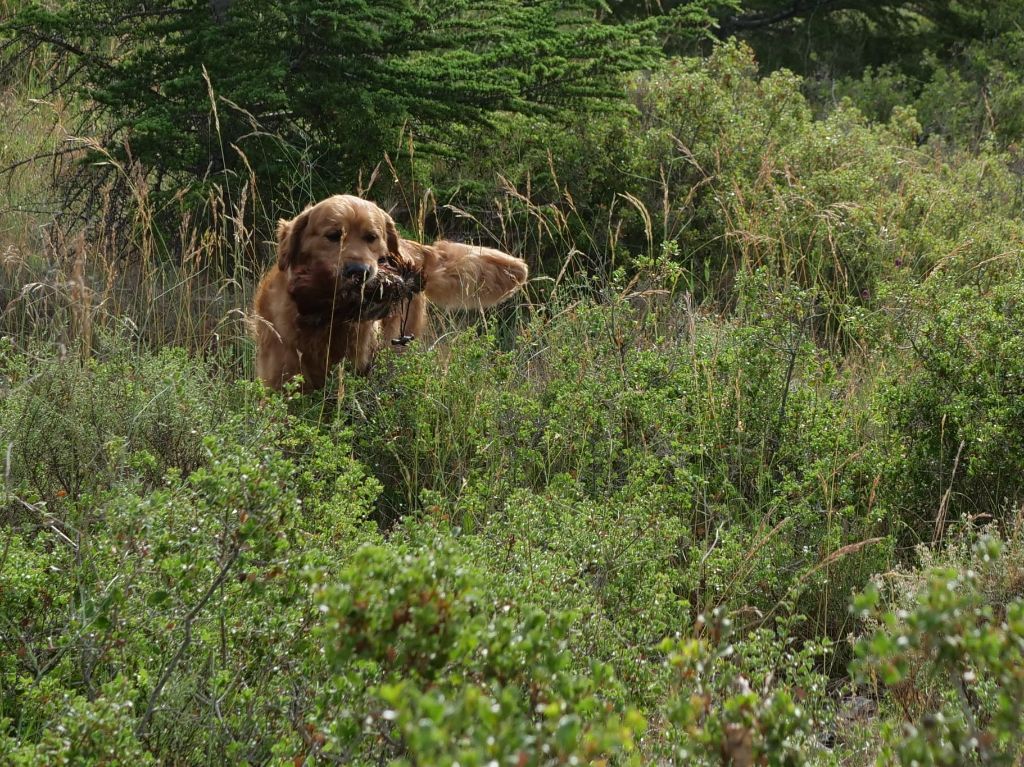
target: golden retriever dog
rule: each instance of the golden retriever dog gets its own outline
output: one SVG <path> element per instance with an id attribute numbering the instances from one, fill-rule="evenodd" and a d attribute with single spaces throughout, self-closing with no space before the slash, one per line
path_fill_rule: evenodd
<path id="1" fill-rule="evenodd" d="M 331 369 L 344 359 L 350 361 L 356 372 L 365 375 L 381 342 L 401 335 L 420 336 L 425 329 L 427 301 L 448 308 L 480 308 L 494 305 L 509 297 L 527 281 L 528 269 L 525 261 L 494 249 L 445 241 L 425 245 L 401 238 L 391 217 L 374 203 L 351 195 L 335 195 L 307 208 L 291 221 L 279 220 L 277 235 L 277 261 L 262 278 L 256 293 L 252 323 L 257 344 L 256 374 L 267 386 L 277 389 L 297 374 L 302 374 L 304 392 L 322 388 Z M 335 303 L 341 287 L 371 283 L 384 263 L 397 264 L 418 273 L 423 291 L 397 304 L 385 319 L 365 319 L 338 311 Z"/>

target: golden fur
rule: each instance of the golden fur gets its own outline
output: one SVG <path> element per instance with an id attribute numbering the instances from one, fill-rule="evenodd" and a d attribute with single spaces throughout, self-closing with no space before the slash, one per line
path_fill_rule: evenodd
<path id="1" fill-rule="evenodd" d="M 445 241 L 425 245 L 400 238 L 392 218 L 374 203 L 349 195 L 336 195 L 307 208 L 291 221 L 278 221 L 277 263 L 262 277 L 255 299 L 253 325 L 257 343 L 256 375 L 267 385 L 277 389 L 297 374 L 302 374 L 304 391 L 322 388 L 329 371 L 342 360 L 349 360 L 359 374 L 367 372 L 380 340 L 398 336 L 406 313 L 404 308 L 382 321 L 340 321 L 308 322 L 314 306 L 325 294 L 330 295 L 342 279 L 373 279 L 379 263 L 388 258 L 412 266 L 421 272 L 425 289 L 410 301 L 404 332 L 419 337 L 425 330 L 427 300 L 444 307 L 469 308 L 492 306 L 507 298 L 525 283 L 529 272 L 524 261 L 494 249 Z"/>

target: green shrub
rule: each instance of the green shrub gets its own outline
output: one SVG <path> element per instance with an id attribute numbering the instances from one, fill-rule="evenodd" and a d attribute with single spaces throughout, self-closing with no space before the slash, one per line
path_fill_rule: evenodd
<path id="1" fill-rule="evenodd" d="M 134 733 L 135 718 L 134 703 L 137 693 L 124 679 L 119 678 L 105 685 L 99 695 L 93 699 L 65 694 L 66 698 L 58 703 L 59 715 L 48 726 L 38 743 L 20 746 L 7 736 L 0 734 L 0 756 L 13 767 L 68 765 L 102 765 L 111 766 L 149 765 L 157 763 Z"/>
<path id="2" fill-rule="evenodd" d="M 820 343 L 856 343 L 844 321 L 851 307 L 874 311 L 885 306 L 893 283 L 903 288 L 919 281 L 954 254 L 961 268 L 971 269 L 1019 246 L 1023 231 L 1019 217 L 1021 193 L 1011 154 L 953 152 L 937 144 L 918 145 L 923 129 L 919 112 L 902 104 L 886 113 L 885 123 L 872 123 L 848 101 L 842 101 L 819 120 L 802 92 L 805 82 L 783 69 L 761 77 L 751 50 L 738 43 L 719 44 L 708 59 L 674 59 L 633 81 L 629 93 L 636 111 L 582 121 L 572 133 L 551 134 L 543 123 L 510 122 L 492 136 L 479 138 L 450 175 L 434 175 L 442 189 L 457 186 L 463 178 L 502 176 L 509 191 L 494 202 L 470 191 L 447 198 L 552 270 L 598 274 L 604 287 L 612 282 L 616 267 L 671 260 L 683 268 L 675 287 L 688 289 L 698 301 L 731 311 L 738 301 L 737 279 L 763 268 L 778 276 L 778 284 L 813 290 L 823 311 L 814 333 Z M 889 78 L 874 88 L 889 95 Z"/>
<path id="3" fill-rule="evenodd" d="M 538 315 L 515 348 L 501 353 L 487 338 L 466 334 L 453 341 L 443 367 L 428 356 L 403 356 L 358 387 L 350 385 L 343 413 L 354 433 L 356 456 L 384 482 L 382 518 L 392 520 L 423 508 L 488 541 L 488 558 L 505 560 L 516 552 L 542 557 L 554 573 L 582 559 L 590 583 L 576 603 L 559 607 L 585 610 L 597 627 L 607 621 L 621 635 L 652 643 L 684 618 L 679 599 L 693 606 L 689 617 L 721 607 L 770 614 L 797 600 L 797 611 L 814 618 L 807 630 L 839 638 L 846 632 L 846 595 L 889 559 L 888 510 L 874 492 L 885 465 L 872 423 L 847 410 L 846 392 L 854 385 L 810 339 L 814 299 L 797 291 L 774 300 L 769 285 L 748 281 L 743 320 L 725 324 L 702 317 L 681 318 L 669 304 L 644 314 L 621 297 L 604 306 L 580 301 L 564 312 L 552 305 L 552 321 Z M 623 680 L 647 673 L 622 661 L 615 669 Z"/>
<path id="4" fill-rule="evenodd" d="M 0 437 L 8 454 L 7 490 L 31 503 L 46 502 L 55 512 L 64 505 L 94 496 L 123 480 L 140 479 L 153 486 L 172 467 L 187 474 L 205 462 L 202 440 L 211 430 L 224 403 L 206 394 L 211 382 L 205 365 L 190 360 L 180 349 L 138 356 L 126 348 L 117 349 L 105 363 L 94 360 L 81 365 L 48 354 L 41 365 L 28 367 L 28 357 L 15 351 L 8 341 L 0 345 L 0 376 L 7 394 L 0 403 Z"/>
<path id="5" fill-rule="evenodd" d="M 884 599 L 878 587 L 871 588 L 857 599 L 855 608 L 880 624 L 875 632 L 858 642 L 856 670 L 860 678 L 884 686 L 901 705 L 903 724 L 891 723 L 882 732 L 884 747 L 878 763 L 962 765 L 983 764 L 1018 764 L 1024 745 L 1020 737 L 1024 721 L 1024 608 L 1021 589 L 1021 565 L 1019 541 L 1008 558 L 998 537 L 981 537 L 972 553 L 943 566 L 934 566 L 921 573 L 908 591 L 906 581 L 891 580 Z M 993 584 L 1005 585 L 992 594 Z"/>
<path id="6" fill-rule="evenodd" d="M 65 758 L 75 763 L 104 763 L 108 757 L 131 763 L 140 746 L 157 761 L 263 761 L 276 750 L 304 748 L 298 723 L 324 677 L 322 663 L 305 634 L 317 619 L 303 568 L 332 572 L 361 542 L 378 540 L 377 528 L 368 522 L 378 487 L 349 456 L 344 437 L 296 420 L 279 397 L 267 398 L 258 386 L 221 384 L 213 389 L 183 387 L 172 411 L 210 413 L 209 434 L 198 438 L 202 465 L 189 473 L 147 457 L 144 472 L 133 473 L 138 454 L 89 477 L 91 492 L 61 497 L 59 517 L 51 506 L 7 495 L 9 507 L 21 511 L 7 520 L 4 543 L 0 543 L 2 646 L 0 714 L 14 740 L 12 753 L 45 763 Z M 82 369 L 71 363 L 44 365 L 34 383 L 63 374 L 83 389 L 64 416 L 79 414 L 87 391 L 101 397 L 126 369 L 123 359 Z M 185 359 L 169 354 L 155 358 L 157 368 L 173 382 L 185 377 Z M 88 429 L 76 434 L 79 453 L 101 450 L 108 433 Z M 102 426 L 122 427 L 132 416 L 111 407 Z M 70 717 L 86 718 L 61 737 L 61 722 Z M 37 422 L 23 437 L 46 445 Z M 153 402 L 151 392 L 119 406 Z M 140 368 L 152 372 L 155 360 L 143 357 Z M 95 718 L 95 738 L 83 726 Z M 155 471 L 163 472 L 157 484 L 147 478 Z M 22 393 L 16 403 L 37 402 Z M 107 688 L 121 679 L 116 695 Z"/>
<path id="7" fill-rule="evenodd" d="M 938 540 L 950 520 L 966 517 L 1001 519 L 1024 498 L 1024 410 L 1024 361 L 1024 281 L 1019 268 L 1009 262 L 1012 276 L 1002 277 L 999 263 L 991 264 L 989 277 L 977 272 L 978 286 L 958 288 L 952 278 L 938 276 L 922 289 L 913 312 L 908 315 L 903 334 L 913 353 L 906 366 L 898 366 L 880 394 L 884 421 L 893 424 L 897 446 L 893 452 L 891 490 L 900 501 L 901 517 L 913 536 Z"/>
<path id="8" fill-rule="evenodd" d="M 671 744 L 671 756 L 679 763 L 706 765 L 731 764 L 801 765 L 828 759 L 815 735 L 830 722 L 829 712 L 822 707 L 826 680 L 815 669 L 818 656 L 825 648 L 810 644 L 797 649 L 783 638 L 793 627 L 782 624 L 780 637 L 765 629 L 742 639 L 730 637 L 730 621 L 717 614 L 696 624 L 706 632 L 693 638 L 666 640 L 661 645 L 671 671 L 670 693 L 665 713 L 670 729 L 666 740 Z"/>
<path id="9" fill-rule="evenodd" d="M 649 87 L 643 111 L 651 138 L 644 155 L 676 169 L 672 185 L 685 228 L 678 230 L 679 254 L 702 289 L 723 300 L 730 294 L 733 276 L 766 265 L 786 280 L 817 289 L 826 308 L 838 317 L 845 305 L 873 305 L 880 284 L 908 269 L 921 276 L 954 250 L 974 264 L 988 258 L 987 237 L 978 237 L 990 221 L 996 231 L 1020 231 L 1010 201 L 1017 197 L 1014 179 L 998 161 L 987 161 L 991 175 L 972 173 L 973 158 L 954 158 L 965 167 L 938 165 L 915 149 L 913 114 L 895 112 L 889 125 L 870 125 L 857 111 L 842 105 L 818 122 L 800 94 L 800 80 L 782 71 L 758 79 L 749 50 L 723 45 L 705 65 L 686 60 L 669 66 Z M 999 194 L 988 191 L 999 184 Z"/>
<path id="10" fill-rule="evenodd" d="M 1024 122 L 1021 117 L 1024 100 L 1024 80 L 1020 73 L 1024 52 L 1024 37 L 1018 25 L 1024 6 L 1018 0 L 998 3 L 984 3 L 982 8 L 969 8 L 970 4 L 961 4 L 930 31 L 923 31 L 922 36 L 947 36 L 946 40 L 927 46 L 916 61 L 892 62 L 828 83 L 832 88 L 829 98 L 849 96 L 868 113 L 880 120 L 888 120 L 894 108 L 911 107 L 918 113 L 924 133 L 955 147 L 973 149 L 992 143 L 1003 148 L 1018 144 L 1024 136 Z M 954 31 L 958 21 L 964 26 Z"/>
<path id="11" fill-rule="evenodd" d="M 489 598 L 488 579 L 455 549 L 441 541 L 421 552 L 403 552 L 401 548 L 363 548 L 338 580 L 318 593 L 326 621 L 320 633 L 326 645 L 327 663 L 335 675 L 334 692 L 324 700 L 321 720 L 328 731 L 323 752 L 350 761 L 370 748 L 384 752 L 393 764 L 482 764 L 513 759 L 522 766 L 575 763 L 622 754 L 628 764 L 639 764 L 634 736 L 643 732 L 644 720 L 637 713 L 611 706 L 617 684 L 609 667 L 596 661 L 580 672 L 565 647 L 572 614 L 543 612 L 521 601 L 501 604 Z"/>

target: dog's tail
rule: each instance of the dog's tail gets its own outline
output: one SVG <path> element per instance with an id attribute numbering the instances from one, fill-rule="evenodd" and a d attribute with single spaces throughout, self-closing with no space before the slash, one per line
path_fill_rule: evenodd
<path id="1" fill-rule="evenodd" d="M 528 276 L 528 268 L 525 261 L 495 249 L 479 246 L 474 246 L 442 240 L 435 243 L 425 265 L 425 294 L 429 301 L 441 307 L 471 309 L 492 306 L 508 298 L 526 283 Z"/>

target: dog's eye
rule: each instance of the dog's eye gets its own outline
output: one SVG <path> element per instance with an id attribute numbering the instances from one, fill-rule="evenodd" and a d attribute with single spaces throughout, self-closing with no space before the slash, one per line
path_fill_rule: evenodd
<path id="1" fill-rule="evenodd" d="M 378 235 L 373 232 L 369 232 L 364 235 L 364 241 L 371 244 L 378 240 Z"/>
<path id="2" fill-rule="evenodd" d="M 333 230 L 326 233 L 325 236 L 329 241 L 336 242 L 340 242 L 342 233 L 338 230 Z"/>

